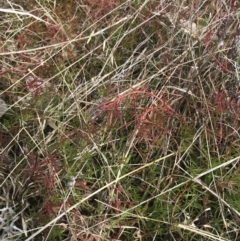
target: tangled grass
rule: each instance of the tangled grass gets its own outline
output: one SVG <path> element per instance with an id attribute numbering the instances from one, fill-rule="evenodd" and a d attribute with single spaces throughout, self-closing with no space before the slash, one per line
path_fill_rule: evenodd
<path id="1" fill-rule="evenodd" d="M 239 170 L 239 126 L 240 101 L 239 97 L 240 65 L 239 2 L 234 0 L 192 1 L 158 1 L 102 0 L 98 1 L 82 0 L 29 0 L 28 4 L 20 0 L 3 2 L 0 11 L 1 70 L 0 93 L 1 103 L 7 103 L 8 111 L 0 118 L 0 183 L 1 187 L 0 216 L 0 240 L 63 240 L 67 241 L 122 240 L 126 241 L 189 240 L 193 241 L 208 240 L 239 240 L 240 213 Z"/>

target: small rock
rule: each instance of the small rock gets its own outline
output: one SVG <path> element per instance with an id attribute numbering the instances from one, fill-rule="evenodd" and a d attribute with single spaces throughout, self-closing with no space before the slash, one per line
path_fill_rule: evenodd
<path id="1" fill-rule="evenodd" d="M 90 117 L 90 121 L 96 124 L 97 123 L 99 123 L 103 121 L 104 117 L 105 116 L 107 112 L 105 108 L 106 108 L 104 104 L 106 101 L 107 100 L 100 98 L 102 99 L 98 99 L 95 103 L 95 104 L 90 107 L 87 111 L 87 113 Z"/>
<path id="2" fill-rule="evenodd" d="M 4 115 L 8 108 L 6 102 L 5 104 L 5 100 L 4 102 L 0 97 L 0 117 L 2 117 Z"/>

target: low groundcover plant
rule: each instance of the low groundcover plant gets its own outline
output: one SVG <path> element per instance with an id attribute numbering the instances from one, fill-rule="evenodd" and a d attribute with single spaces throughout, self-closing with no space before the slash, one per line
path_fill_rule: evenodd
<path id="1" fill-rule="evenodd" d="M 174 241 L 239 240 L 240 235 L 239 148 L 239 115 L 240 111 L 239 78 L 239 61 L 240 55 L 239 38 L 239 2 L 234 0 L 192 1 L 169 1 L 101 0 L 97 1 L 83 0 L 28 0 L 0 1 L 0 54 L 1 58 L 0 77 L 0 239 L 34 241 L 46 240 L 85 241 L 116 240 L 133 241 L 156 241 L 165 240 Z"/>

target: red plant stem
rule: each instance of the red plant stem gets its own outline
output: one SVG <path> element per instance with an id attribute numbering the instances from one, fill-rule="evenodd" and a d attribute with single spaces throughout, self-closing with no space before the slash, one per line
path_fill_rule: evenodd
<path id="1" fill-rule="evenodd" d="M 211 56 L 214 60 L 215 60 L 222 70 L 230 74 L 232 74 L 232 71 L 228 70 L 214 55 L 208 50 L 208 49 L 207 47 L 207 51 Z"/>
<path id="2" fill-rule="evenodd" d="M 223 129 L 222 118 L 224 110 L 223 102 L 224 98 L 224 95 L 220 93 L 218 95 L 217 102 L 220 112 L 220 120 L 219 135 L 219 140 L 217 144 L 218 145 L 220 145 L 222 141 L 223 137 Z"/>
<path id="3" fill-rule="evenodd" d="M 220 67 L 221 69 L 229 74 L 232 74 L 232 71 L 228 70 L 225 65 L 221 63 L 214 55 L 211 51 L 210 52 L 209 46 L 210 45 L 206 44 L 207 43 L 211 42 L 211 37 L 213 34 L 212 30 L 211 32 L 210 30 L 206 35 L 205 39 L 206 48 L 207 51 L 210 55 Z"/>
<path id="4" fill-rule="evenodd" d="M 230 9 L 230 13 L 233 12 L 234 7 L 235 9 L 236 0 L 232 0 L 230 4 L 231 4 Z"/>

